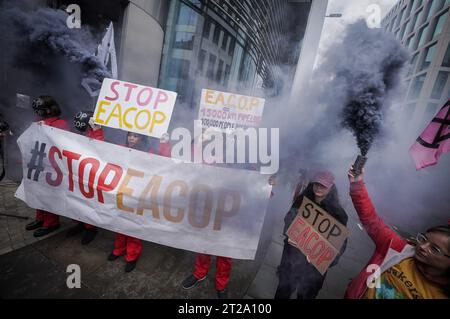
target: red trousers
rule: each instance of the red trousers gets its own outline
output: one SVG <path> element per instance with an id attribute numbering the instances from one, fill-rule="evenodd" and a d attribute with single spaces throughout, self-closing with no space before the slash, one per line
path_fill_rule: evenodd
<path id="1" fill-rule="evenodd" d="M 59 225 L 59 216 L 49 212 L 42 210 L 36 210 L 36 220 L 38 221 L 42 221 L 44 222 L 43 227 L 46 228 Z"/>
<path id="2" fill-rule="evenodd" d="M 227 257 L 216 256 L 216 289 L 221 291 L 225 289 L 229 281 L 231 273 L 231 263 L 232 259 Z M 211 255 L 203 254 L 197 254 L 195 262 L 195 270 L 193 275 L 198 279 L 204 278 L 208 272 L 210 266 L 211 260 Z"/>
<path id="3" fill-rule="evenodd" d="M 126 254 L 124 259 L 128 262 L 137 260 L 141 254 L 142 250 L 142 240 L 129 236 L 118 233 L 116 233 L 115 248 L 113 251 L 113 255 L 120 256 Z"/>

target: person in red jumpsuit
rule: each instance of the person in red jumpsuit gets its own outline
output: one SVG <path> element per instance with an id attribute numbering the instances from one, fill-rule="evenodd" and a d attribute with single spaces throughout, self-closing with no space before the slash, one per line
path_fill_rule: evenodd
<path id="1" fill-rule="evenodd" d="M 85 135 L 89 138 L 94 139 L 101 141 L 104 141 L 104 133 L 101 127 L 95 124 L 93 118 L 93 111 L 81 111 L 76 114 L 74 121 L 74 126 L 81 134 Z M 68 230 L 65 237 L 69 238 L 74 236 L 84 231 L 85 231 L 81 240 L 81 245 L 86 245 L 93 241 L 97 234 L 97 228 L 92 225 L 80 222 L 77 223 L 77 224 Z"/>
<path id="2" fill-rule="evenodd" d="M 113 261 L 125 254 L 126 265 L 125 272 L 131 272 L 135 268 L 142 251 L 142 242 L 140 239 L 130 236 L 118 233 L 116 233 L 116 237 L 113 251 L 112 251 L 108 257 L 108 261 Z M 162 138 L 158 146 L 158 150 L 148 149 L 145 141 L 145 137 L 139 134 L 129 132 L 127 135 L 126 145 L 121 145 L 127 147 L 142 151 L 146 151 L 152 154 L 158 153 L 160 155 L 170 157 L 170 143 Z"/>
<path id="3" fill-rule="evenodd" d="M 38 123 L 65 130 L 69 130 L 69 127 L 66 121 L 60 118 L 61 114 L 61 110 L 58 104 L 52 96 L 41 96 L 32 100 L 32 107 L 36 114 L 38 115 L 39 119 Z M 36 237 L 44 236 L 58 229 L 60 225 L 59 220 L 59 216 L 55 214 L 42 210 L 36 210 L 36 216 L 34 221 L 26 225 L 26 230 L 35 230 L 34 235 Z"/>

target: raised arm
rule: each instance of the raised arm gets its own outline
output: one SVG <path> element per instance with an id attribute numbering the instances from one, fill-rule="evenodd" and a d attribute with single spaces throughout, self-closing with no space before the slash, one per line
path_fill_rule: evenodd
<path id="1" fill-rule="evenodd" d="M 392 241 L 391 246 L 395 249 L 401 250 L 405 243 L 383 220 L 377 213 L 365 186 L 362 174 L 358 176 L 354 176 L 351 168 L 348 173 L 350 184 L 350 194 L 353 204 L 361 222 L 369 235 L 372 239 L 377 247 L 386 243 L 386 241 Z"/>

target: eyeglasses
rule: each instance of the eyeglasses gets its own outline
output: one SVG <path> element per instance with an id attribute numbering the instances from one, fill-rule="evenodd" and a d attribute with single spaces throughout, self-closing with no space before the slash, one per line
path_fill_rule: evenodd
<path id="1" fill-rule="evenodd" d="M 442 252 L 441 248 L 440 248 L 435 244 L 429 241 L 425 234 L 421 233 L 417 233 L 419 234 L 416 237 L 417 243 L 421 245 L 423 244 L 430 243 L 430 247 L 428 249 L 430 253 L 436 256 L 444 256 L 448 258 L 450 258 L 450 255 L 446 255 L 446 254 Z"/>

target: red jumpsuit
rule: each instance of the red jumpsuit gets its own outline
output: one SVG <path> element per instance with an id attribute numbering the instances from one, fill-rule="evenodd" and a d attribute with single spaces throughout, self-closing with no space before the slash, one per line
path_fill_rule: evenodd
<path id="1" fill-rule="evenodd" d="M 37 209 L 36 212 L 36 220 L 39 221 L 43 221 L 43 227 L 46 228 L 59 225 L 59 216 L 55 214 L 51 213 L 47 211 Z M 46 125 L 57 128 L 65 130 L 69 130 L 69 128 L 65 120 L 63 120 L 58 117 L 52 117 L 44 120 L 43 119 L 43 124 Z"/>
<path id="2" fill-rule="evenodd" d="M 131 236 L 123 235 L 125 234 L 116 233 L 115 248 L 113 252 L 114 255 L 119 256 L 125 254 L 125 258 L 126 262 L 131 262 L 136 260 L 140 257 L 142 250 L 142 241 L 139 239 Z M 171 149 L 169 143 L 159 144 L 159 148 L 158 152 L 160 156 L 170 157 Z M 150 150 L 149 153 L 154 154 L 153 150 Z M 126 146 L 125 144 L 121 146 Z"/>
<path id="3" fill-rule="evenodd" d="M 104 141 L 104 133 L 102 129 L 100 128 L 96 130 L 94 130 L 90 127 L 88 127 L 87 136 L 89 138 L 95 139 L 100 141 Z M 95 226 L 85 223 L 84 224 L 85 229 L 91 229 L 95 228 Z"/>
<path id="4" fill-rule="evenodd" d="M 232 258 L 220 256 L 216 256 L 216 290 L 223 291 L 226 287 L 230 279 L 232 267 Z M 195 267 L 193 275 L 196 278 L 200 280 L 206 276 L 209 270 L 211 262 L 211 255 L 207 254 L 197 253 L 195 261 Z M 192 154 L 198 150 L 193 148 Z"/>

